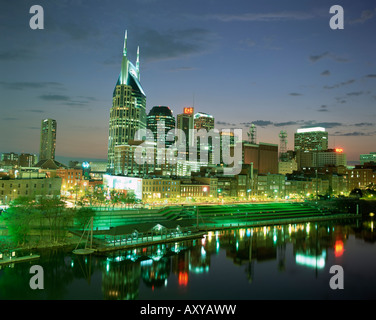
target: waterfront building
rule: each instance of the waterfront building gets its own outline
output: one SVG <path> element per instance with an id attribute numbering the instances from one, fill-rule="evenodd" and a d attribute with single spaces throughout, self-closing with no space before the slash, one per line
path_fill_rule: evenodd
<path id="1" fill-rule="evenodd" d="M 180 180 L 176 180 L 169 178 L 143 178 L 142 181 L 142 199 L 145 201 L 159 199 L 175 199 L 180 197 L 181 193 Z"/>
<path id="2" fill-rule="evenodd" d="M 0 180 L 0 204 L 8 204 L 12 201 L 21 196 L 26 197 L 30 197 L 37 198 L 41 196 L 59 196 L 61 188 L 61 178 L 53 178 L 33 178 L 29 179 L 25 178 L 19 179 L 6 179 Z"/>
<path id="3" fill-rule="evenodd" d="M 362 165 L 357 165 L 353 168 L 345 170 L 345 174 L 347 175 L 348 191 L 350 192 L 354 189 L 364 189 L 372 185 L 376 185 L 376 165 L 368 164 Z"/>
<path id="4" fill-rule="evenodd" d="M 53 160 L 55 159 L 56 141 L 57 128 L 57 124 L 56 120 L 50 119 L 43 119 L 41 125 L 40 148 L 39 156 L 39 160 L 48 160 L 52 159 Z"/>
<path id="5" fill-rule="evenodd" d="M 115 147 L 119 145 L 123 145 L 127 144 L 129 140 L 133 140 L 137 130 L 142 129 L 146 129 L 146 96 L 140 82 L 139 55 L 139 48 L 137 51 L 137 59 L 136 66 L 129 61 L 127 54 L 127 32 L 125 36 L 120 75 L 119 76 L 113 92 L 112 107 L 110 112 L 108 150 L 108 161 L 107 170 L 110 174 L 114 172 L 114 167 Z"/>
<path id="6" fill-rule="evenodd" d="M 160 143 L 159 145 L 163 144 L 163 147 L 168 147 L 174 143 L 174 141 L 167 141 L 166 136 L 169 131 L 175 129 L 175 118 L 173 117 L 173 113 L 171 109 L 167 106 L 154 106 L 150 111 L 147 117 L 147 127 L 153 134 L 154 138 L 154 142 Z M 161 132 L 166 133 L 158 139 L 158 134 L 157 136 L 158 131 Z"/>

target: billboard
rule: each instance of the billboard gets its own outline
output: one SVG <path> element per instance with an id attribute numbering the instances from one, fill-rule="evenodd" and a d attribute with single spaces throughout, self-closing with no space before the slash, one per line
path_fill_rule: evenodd
<path id="1" fill-rule="evenodd" d="M 143 200 L 142 199 L 142 179 L 140 178 L 129 177 L 121 176 L 103 175 L 103 182 L 104 186 L 110 188 L 108 189 L 122 190 L 133 191 L 137 199 Z"/>

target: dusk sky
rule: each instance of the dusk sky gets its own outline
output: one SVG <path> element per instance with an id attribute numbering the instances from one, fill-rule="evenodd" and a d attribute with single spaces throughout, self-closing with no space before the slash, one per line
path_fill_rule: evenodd
<path id="1" fill-rule="evenodd" d="M 194 105 L 195 111 L 213 114 L 217 128 L 244 128 L 244 138 L 251 123 L 257 125 L 257 142 L 279 143 L 278 133 L 286 129 L 288 136 L 288 148 L 293 149 L 293 137 L 298 128 L 310 126 L 324 126 L 329 133 L 329 148 L 342 147 L 349 160 L 359 160 L 359 155 L 376 151 L 376 1 L 278 0 L 188 0 L 62 0 L 10 1 L 0 0 L 0 152 L 39 153 L 41 119 L 52 118 L 57 121 L 57 160 L 92 159 L 107 159 L 108 129 L 112 95 L 120 70 L 125 30 L 128 30 L 128 55 L 134 64 L 138 45 L 140 48 L 141 82 L 146 94 L 147 114 L 154 105 L 168 105 L 177 116 L 186 107 Z M 40 4 L 44 10 L 44 30 L 32 30 L 29 26 L 31 5 Z M 328 24 L 333 15 L 328 12 L 332 5 L 341 5 L 344 10 L 344 30 L 332 30 Z"/>

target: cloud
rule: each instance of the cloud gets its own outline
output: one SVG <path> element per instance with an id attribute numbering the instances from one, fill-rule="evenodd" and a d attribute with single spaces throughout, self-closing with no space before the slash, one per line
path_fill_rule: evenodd
<path id="1" fill-rule="evenodd" d="M 216 124 L 226 126 L 235 126 L 235 124 L 227 122 L 220 121 L 216 121 Z"/>
<path id="2" fill-rule="evenodd" d="M 326 89 L 333 89 L 338 88 L 342 86 L 351 84 L 355 82 L 355 80 L 353 79 L 346 81 L 332 85 L 333 86 L 329 86 L 327 85 L 322 88 Z"/>
<path id="3" fill-rule="evenodd" d="M 266 126 L 273 125 L 273 122 L 266 120 L 256 120 L 256 121 L 241 123 L 241 125 L 243 125 L 247 127 L 250 127 L 253 123 L 256 126 L 264 127 Z"/>
<path id="4" fill-rule="evenodd" d="M 353 132 L 349 132 L 345 133 L 337 132 L 332 135 L 339 136 L 372 136 L 376 134 L 376 132 L 365 132 L 355 131 Z"/>
<path id="5" fill-rule="evenodd" d="M 240 21 L 245 22 L 263 22 L 292 21 L 296 21 L 313 19 L 315 16 L 311 14 L 304 12 L 289 12 L 285 11 L 285 12 L 261 13 L 251 13 L 229 14 L 212 14 L 203 16 L 200 18 L 207 19 L 218 20 L 224 22 Z"/>
<path id="6" fill-rule="evenodd" d="M 360 18 L 349 21 L 350 24 L 355 24 L 362 23 L 366 22 L 366 21 L 371 19 L 375 16 L 376 10 L 376 9 L 372 10 L 365 10 L 361 12 L 361 14 Z"/>
<path id="7" fill-rule="evenodd" d="M 1 120 L 10 121 L 14 121 L 19 120 L 19 119 L 12 117 L 5 117 L 0 119 L 3 119 Z"/>
<path id="8" fill-rule="evenodd" d="M 61 83 L 57 82 L 12 82 L 0 81 L 0 85 L 9 90 L 15 90 L 34 89 L 47 88 L 51 87 L 56 88 L 64 86 Z"/>
<path id="9" fill-rule="evenodd" d="M 357 91 L 359 92 L 352 92 L 346 94 L 349 96 L 359 96 L 363 94 L 365 92 L 361 91 Z"/>
<path id="10" fill-rule="evenodd" d="M 50 94 L 46 94 L 44 95 L 40 95 L 39 98 L 46 101 L 59 102 L 60 104 L 72 107 L 83 107 L 88 106 L 89 102 L 96 101 L 97 99 L 93 97 L 88 97 L 78 96 L 79 99 L 77 99 L 70 97 L 66 95 Z"/>
<path id="11" fill-rule="evenodd" d="M 313 55 L 309 56 L 309 60 L 313 63 L 317 63 L 316 62 L 325 58 L 329 58 L 337 62 L 348 62 L 349 60 L 345 58 L 340 57 L 332 53 L 328 52 L 324 52 L 324 53 L 316 55 Z"/>
<path id="12" fill-rule="evenodd" d="M 352 125 L 355 126 L 360 127 L 367 126 L 372 126 L 376 125 L 374 123 L 362 122 L 363 123 L 357 123 Z"/>
<path id="13" fill-rule="evenodd" d="M 376 74 L 369 74 L 364 77 L 368 78 L 376 78 Z"/>
<path id="14" fill-rule="evenodd" d="M 302 96 L 302 94 L 293 92 L 294 93 L 289 93 L 290 96 Z"/>
<path id="15" fill-rule="evenodd" d="M 326 58 L 329 54 L 329 52 L 325 52 L 319 55 L 311 55 L 309 58 L 310 61 L 314 63 L 324 58 L 325 56 Z"/>
<path id="16" fill-rule="evenodd" d="M 50 101 L 69 101 L 70 99 L 71 98 L 65 95 L 48 94 L 46 95 L 40 95 L 39 98 L 43 100 Z"/>
<path id="17" fill-rule="evenodd" d="M 327 112 L 330 110 L 328 110 L 326 105 L 321 105 L 319 109 L 316 111 L 321 112 Z"/>
<path id="18" fill-rule="evenodd" d="M 154 29 L 150 29 L 141 33 L 137 37 L 139 42 L 142 43 L 143 56 L 146 61 L 153 61 L 175 59 L 205 52 L 208 48 L 212 40 L 213 34 L 206 29 L 198 28 L 189 28 L 191 29 L 177 30 L 162 33 Z"/>
<path id="19" fill-rule="evenodd" d="M 274 126 L 278 127 L 291 126 L 300 125 L 301 123 L 301 121 L 286 121 L 288 122 L 284 122 L 274 123 Z"/>
<path id="20" fill-rule="evenodd" d="M 322 72 L 321 75 L 324 76 L 329 76 L 331 74 L 329 70 L 326 70 Z"/>

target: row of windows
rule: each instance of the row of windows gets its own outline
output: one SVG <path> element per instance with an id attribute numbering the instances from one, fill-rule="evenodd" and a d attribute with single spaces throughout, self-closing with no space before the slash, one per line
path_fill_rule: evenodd
<path id="1" fill-rule="evenodd" d="M 17 188 L 15 187 L 21 188 L 21 185 L 22 184 L 14 184 L 14 186 L 13 186 L 12 182 L 10 185 L 9 183 L 9 188 L 14 188 L 12 187 Z M 29 184 L 27 184 L 23 186 L 22 187 L 29 188 Z M 2 188 L 5 188 L 5 184 L 3 182 L 1 185 Z M 37 188 L 37 184 L 34 184 L 33 187 L 36 188 Z M 42 185 L 39 187 L 44 188 L 44 184 L 40 184 Z M 52 188 L 52 184 L 49 184 L 49 188 Z"/>
<path id="2" fill-rule="evenodd" d="M 163 185 L 177 185 L 177 182 L 175 181 L 152 181 L 144 180 L 144 184 L 147 185 L 152 185 L 156 184 Z"/>
<path id="3" fill-rule="evenodd" d="M 169 187 L 143 187 L 143 192 L 150 192 L 155 191 L 166 192 L 164 191 L 173 192 L 178 192 L 179 189 L 176 187 L 171 188 Z"/>

